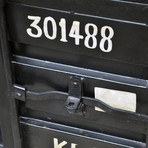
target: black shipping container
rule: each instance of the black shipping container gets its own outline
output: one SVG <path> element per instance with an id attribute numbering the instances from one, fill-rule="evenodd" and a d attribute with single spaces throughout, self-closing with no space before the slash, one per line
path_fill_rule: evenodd
<path id="1" fill-rule="evenodd" d="M 148 25 L 148 0 L 46 0 L 0 0 L 0 101 L 0 147 L 5 148 L 119 148 L 148 148 L 148 89 Z M 120 91 L 136 95 L 136 112 L 114 107 L 102 101 L 101 98 L 96 99 L 96 92 L 95 88 Z M 104 111 L 97 111 L 96 107 L 103 110 Z M 130 105 L 130 99 L 125 98 L 128 102 Z M 111 102 L 116 103 L 116 101 Z"/>

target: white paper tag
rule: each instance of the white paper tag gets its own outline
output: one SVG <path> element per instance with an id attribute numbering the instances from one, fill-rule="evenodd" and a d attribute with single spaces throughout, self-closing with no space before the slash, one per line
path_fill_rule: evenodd
<path id="1" fill-rule="evenodd" d="M 133 93 L 122 91 L 115 90 L 102 88 L 96 87 L 95 88 L 95 98 L 100 100 L 106 104 L 114 108 L 115 108 L 128 111 L 135 112 L 136 112 L 136 95 L 137 94 Z M 101 111 L 105 112 L 103 110 L 97 107 L 95 107 L 95 110 L 97 111 Z"/>

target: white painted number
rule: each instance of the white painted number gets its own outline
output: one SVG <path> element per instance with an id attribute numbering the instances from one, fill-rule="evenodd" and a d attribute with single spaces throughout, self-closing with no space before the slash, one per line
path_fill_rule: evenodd
<path id="1" fill-rule="evenodd" d="M 87 36 L 86 37 L 84 43 L 87 48 L 93 49 L 97 47 L 97 41 L 96 36 L 98 32 L 98 29 L 96 25 L 95 24 L 91 24 L 89 23 L 87 24 L 86 24 L 85 28 L 85 32 Z M 93 33 L 91 35 L 90 32 L 90 27 L 94 28 L 93 29 Z M 92 45 L 93 46 L 89 45 L 89 42 L 92 37 Z"/>
<path id="2" fill-rule="evenodd" d="M 59 23 L 60 28 L 61 26 L 61 37 L 60 41 L 64 42 L 68 42 L 66 38 L 66 20 L 63 18 L 62 17 Z"/>
<path id="3" fill-rule="evenodd" d="M 57 36 L 57 26 L 55 20 L 51 17 L 46 17 L 44 21 L 44 23 L 43 27 L 44 33 L 47 38 L 51 40 L 54 40 Z M 52 32 L 51 30 L 52 34 L 53 35 L 49 35 L 48 26 L 48 22 L 50 21 L 52 25 Z"/>
<path id="4" fill-rule="evenodd" d="M 57 38 L 57 33 L 58 27 L 57 29 L 57 24 L 54 18 L 50 16 L 49 17 L 45 17 L 43 24 L 43 31 L 42 30 L 39 25 L 38 25 L 41 19 L 41 17 L 37 16 L 30 16 L 29 14 L 28 18 L 29 20 L 33 20 L 33 24 L 32 22 L 30 26 L 33 28 L 27 28 L 26 32 L 27 30 L 28 35 L 34 38 L 38 38 L 42 36 L 43 33 L 47 39 L 53 40 Z M 81 40 L 84 39 L 84 46 L 90 49 L 94 49 L 97 48 L 98 44 L 97 36 L 98 34 L 98 28 L 95 24 L 89 23 L 85 25 L 85 31 L 86 35 L 85 40 L 84 38 L 84 36 L 80 35 L 80 22 L 78 21 L 73 21 L 72 26 L 69 33 L 69 37 L 74 38 L 75 40 L 75 45 L 80 45 L 80 40 Z M 101 35 L 102 39 L 101 39 L 99 47 L 100 47 L 101 51 L 106 52 L 111 52 L 113 47 L 112 39 L 114 36 L 114 30 L 109 26 L 103 26 L 101 29 Z M 61 37 L 60 41 L 63 42 L 68 42 L 67 37 L 67 31 L 66 20 L 65 18 L 61 18 L 59 24 L 59 26 L 61 30 Z M 50 23 L 52 24 L 49 24 Z"/>
<path id="5" fill-rule="evenodd" d="M 33 31 L 37 33 L 33 33 L 32 28 L 28 28 L 27 31 L 28 35 L 32 36 L 30 37 L 38 38 L 42 36 L 42 31 L 40 27 L 38 25 L 39 21 L 40 23 L 41 17 L 37 16 L 28 16 L 29 21 L 30 20 L 33 20 L 33 22 L 30 26 L 36 29 Z"/>
<path id="6" fill-rule="evenodd" d="M 70 37 L 75 38 L 75 44 L 78 45 L 80 44 L 80 39 L 81 39 L 85 38 L 81 35 L 80 34 L 80 22 L 76 21 L 74 21 L 71 28 L 69 35 Z"/>
<path id="7" fill-rule="evenodd" d="M 100 49 L 104 52 L 111 52 L 112 48 L 113 44 L 112 46 L 112 40 L 111 39 L 113 38 L 114 34 L 114 32 L 112 28 L 108 26 L 104 26 L 103 28 L 102 26 L 101 33 L 102 38 L 103 37 L 100 43 Z M 108 47 L 109 48 L 105 49 L 105 44 L 106 40 L 108 43 Z M 107 37 L 106 34 L 107 29 L 109 31 L 109 35 Z"/>

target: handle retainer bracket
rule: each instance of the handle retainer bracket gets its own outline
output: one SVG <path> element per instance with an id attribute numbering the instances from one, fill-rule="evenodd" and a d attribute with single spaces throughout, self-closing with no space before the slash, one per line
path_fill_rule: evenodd
<path id="1" fill-rule="evenodd" d="M 66 102 L 66 107 L 69 113 L 73 114 L 76 113 L 80 112 L 81 109 L 82 111 L 82 107 L 83 105 L 81 101 L 82 95 L 82 80 L 84 80 L 80 77 L 74 76 L 70 76 L 69 86 L 68 97 L 67 101 Z"/>

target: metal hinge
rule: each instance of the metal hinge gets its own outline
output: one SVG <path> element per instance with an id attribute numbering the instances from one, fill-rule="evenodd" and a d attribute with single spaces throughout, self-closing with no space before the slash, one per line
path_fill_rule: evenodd
<path id="1" fill-rule="evenodd" d="M 68 111 L 68 112 L 73 114 L 75 113 L 82 112 L 83 106 L 82 101 L 81 103 L 82 93 L 82 83 L 83 79 L 80 77 L 75 76 L 71 76 L 70 78 L 69 85 L 68 98 L 66 102 L 66 107 Z"/>

